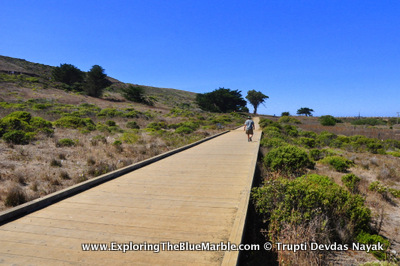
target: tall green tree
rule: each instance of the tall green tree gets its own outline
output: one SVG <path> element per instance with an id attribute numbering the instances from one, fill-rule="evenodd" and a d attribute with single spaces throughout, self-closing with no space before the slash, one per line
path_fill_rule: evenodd
<path id="1" fill-rule="evenodd" d="M 257 112 L 258 107 L 261 103 L 265 102 L 265 100 L 269 98 L 269 97 L 265 95 L 261 92 L 259 91 L 252 90 L 248 91 L 246 98 L 254 108 L 254 114 L 258 113 Z"/>
<path id="2" fill-rule="evenodd" d="M 306 107 L 303 107 L 297 110 L 297 112 L 298 115 L 312 116 L 312 112 L 314 112 L 314 110 Z"/>
<path id="3" fill-rule="evenodd" d="M 204 110 L 212 112 L 222 112 L 243 111 L 246 107 L 246 102 L 243 98 L 240 91 L 236 90 L 232 90 L 223 88 L 219 88 L 211 92 L 202 94 L 197 94 L 196 99 L 197 104 Z"/>
<path id="4" fill-rule="evenodd" d="M 131 84 L 128 87 L 124 88 L 121 89 L 122 93 L 122 94 L 127 100 L 140 103 L 144 103 L 145 101 L 144 91 L 143 87 L 139 86 L 135 86 Z"/>
<path id="5" fill-rule="evenodd" d="M 60 66 L 53 69 L 52 74 L 53 79 L 56 81 L 64 83 L 70 86 L 82 83 L 84 81 L 85 73 L 78 68 L 71 64 L 60 64 Z"/>
<path id="6" fill-rule="evenodd" d="M 146 95 L 145 92 L 144 87 L 139 85 L 134 85 L 130 84 L 128 87 L 124 88 L 121 89 L 122 94 L 127 100 L 136 102 L 152 106 L 156 100 L 156 98 L 152 96 Z"/>
<path id="7" fill-rule="evenodd" d="M 104 69 L 100 66 L 95 64 L 87 74 L 86 86 L 85 89 L 88 95 L 91 96 L 95 97 L 99 97 L 101 96 L 104 89 L 112 83 L 107 79 L 107 75 L 104 73 Z"/>

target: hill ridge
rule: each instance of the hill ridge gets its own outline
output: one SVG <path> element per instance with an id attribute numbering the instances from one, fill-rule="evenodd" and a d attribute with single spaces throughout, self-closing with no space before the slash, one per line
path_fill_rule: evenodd
<path id="1" fill-rule="evenodd" d="M 180 102 L 184 102 L 193 103 L 197 93 L 172 88 L 168 88 L 156 87 L 138 84 L 128 83 L 123 82 L 109 76 L 106 77 L 111 81 L 112 85 L 112 90 L 117 91 L 121 88 L 130 84 L 143 87 L 145 93 L 149 95 L 154 96 L 159 99 L 160 103 L 163 105 L 171 106 L 171 107 L 176 105 Z M 43 64 L 31 62 L 24 59 L 16 58 L 0 55 L 0 73 L 13 74 L 17 75 L 21 74 L 29 76 L 38 77 L 48 81 L 52 80 L 51 79 L 53 69 L 57 67 Z"/>

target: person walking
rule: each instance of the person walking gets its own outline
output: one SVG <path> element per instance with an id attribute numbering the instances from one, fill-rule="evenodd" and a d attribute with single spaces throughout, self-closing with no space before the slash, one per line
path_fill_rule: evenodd
<path id="1" fill-rule="evenodd" d="M 253 122 L 251 117 L 249 115 L 248 118 L 245 122 L 244 125 L 244 130 L 246 133 L 248 137 L 248 142 L 251 142 L 252 140 L 253 135 L 253 131 L 255 128 L 254 122 Z"/>

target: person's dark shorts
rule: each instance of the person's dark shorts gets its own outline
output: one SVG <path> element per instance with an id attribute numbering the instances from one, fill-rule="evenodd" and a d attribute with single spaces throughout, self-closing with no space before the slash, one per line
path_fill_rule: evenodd
<path id="1" fill-rule="evenodd" d="M 253 134 L 253 129 L 247 129 L 246 132 L 246 134 Z"/>

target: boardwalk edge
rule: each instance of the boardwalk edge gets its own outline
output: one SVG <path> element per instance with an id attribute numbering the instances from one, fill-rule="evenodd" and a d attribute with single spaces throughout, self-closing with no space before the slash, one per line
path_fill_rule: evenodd
<path id="1" fill-rule="evenodd" d="M 1 212 L 0 213 L 0 225 L 10 222 L 31 213 L 46 207 L 50 205 L 70 197 L 94 187 L 111 180 L 128 173 L 153 163 L 185 150 L 189 149 L 202 143 L 232 131 L 228 130 L 223 132 L 222 132 L 200 140 L 195 142 L 155 156 L 137 163 L 127 166 L 83 182 L 77 184 L 62 190 L 53 193 Z"/>

